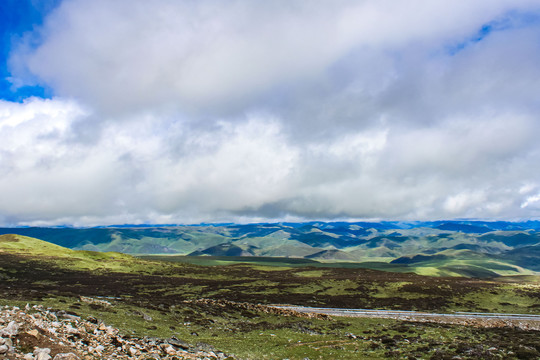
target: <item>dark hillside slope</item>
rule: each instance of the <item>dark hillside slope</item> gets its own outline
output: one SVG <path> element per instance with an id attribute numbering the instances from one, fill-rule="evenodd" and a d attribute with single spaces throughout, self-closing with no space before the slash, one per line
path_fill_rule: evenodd
<path id="1" fill-rule="evenodd" d="M 508 251 L 505 254 L 501 255 L 501 258 L 519 265 L 526 268 L 530 269 L 534 271 L 540 271 L 540 244 L 535 246 L 528 246 Z"/>
<path id="2" fill-rule="evenodd" d="M 254 256 L 253 249 L 256 249 L 253 247 L 249 247 L 246 249 L 233 244 L 225 243 L 227 244 L 222 244 L 211 247 L 204 250 L 198 251 L 193 252 L 188 255 L 191 256 L 198 256 L 202 255 L 219 256 Z"/>

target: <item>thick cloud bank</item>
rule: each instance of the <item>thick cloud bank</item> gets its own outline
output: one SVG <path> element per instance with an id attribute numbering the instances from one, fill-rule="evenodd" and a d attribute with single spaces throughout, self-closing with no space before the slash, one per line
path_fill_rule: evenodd
<path id="1" fill-rule="evenodd" d="M 516 0 L 462 1 L 231 1 L 65 0 L 45 21 L 43 26 L 21 38 L 10 60 L 14 85 L 39 84 L 54 89 L 54 99 L 31 98 L 21 104 L 0 101 L 0 191 L 0 222 L 7 224 L 44 224 L 177 223 L 295 219 L 368 218 L 396 219 L 473 218 L 531 218 L 540 216 L 540 100 L 540 8 L 535 1 Z"/>

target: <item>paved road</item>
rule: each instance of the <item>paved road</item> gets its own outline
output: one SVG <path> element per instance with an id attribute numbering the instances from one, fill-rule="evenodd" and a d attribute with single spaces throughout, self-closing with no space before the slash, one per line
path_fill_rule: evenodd
<path id="1" fill-rule="evenodd" d="M 428 318 L 463 319 L 490 320 L 507 320 L 530 321 L 540 323 L 540 315 L 516 314 L 494 313 L 461 312 L 449 313 L 433 313 L 413 311 L 391 310 L 352 309 L 334 308 L 320 308 L 299 306 L 283 305 L 273 305 L 273 307 L 295 311 L 305 313 L 313 313 L 324 314 L 332 316 L 357 317 L 399 318 L 405 318 L 412 319 L 419 318 L 424 319 Z"/>

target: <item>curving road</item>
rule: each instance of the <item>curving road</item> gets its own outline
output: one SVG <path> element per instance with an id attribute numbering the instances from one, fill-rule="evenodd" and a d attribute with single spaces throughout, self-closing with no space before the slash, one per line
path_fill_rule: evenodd
<path id="1" fill-rule="evenodd" d="M 288 305 L 272 305 L 272 307 L 304 313 L 313 314 L 323 314 L 331 316 L 389 318 L 416 321 L 428 321 L 458 323 L 463 323 L 474 322 L 474 325 L 489 326 L 516 326 L 534 329 L 540 329 L 540 315 L 520 314 L 492 313 L 465 312 L 445 313 L 432 313 L 415 311 L 393 310 L 352 309 L 334 308 L 322 308 Z"/>

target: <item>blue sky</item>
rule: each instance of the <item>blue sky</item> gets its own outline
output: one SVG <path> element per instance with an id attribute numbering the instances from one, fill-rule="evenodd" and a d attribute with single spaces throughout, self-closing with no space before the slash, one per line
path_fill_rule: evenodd
<path id="1" fill-rule="evenodd" d="M 480 42 L 494 32 L 508 31 L 509 30 L 536 27 L 540 24 L 540 14 L 537 12 L 521 12 L 512 10 L 485 24 L 481 25 L 478 31 L 469 38 L 465 39 L 465 41 L 459 42 L 457 45 L 451 46 L 449 52 L 454 54 L 468 46 Z"/>
<path id="2" fill-rule="evenodd" d="M 337 2 L 298 0 L 257 3 L 249 0 L 221 1 L 119 0 L 4 0 L 0 5 L 2 50 L 0 54 L 0 180 L 0 225 L 99 225 L 129 223 L 177 223 L 333 219 L 368 219 L 413 220 L 464 218 L 499 219 L 538 219 L 540 215 L 540 102 L 540 6 L 533 0 L 434 1 L 430 0 L 345 0 Z"/>
<path id="3" fill-rule="evenodd" d="M 21 38 L 24 34 L 30 32 L 42 24 L 44 17 L 58 5 L 59 0 L 5 0 L 0 3 L 0 32 L 1 36 L 0 69 L 0 98 L 9 101 L 21 101 L 30 96 L 34 96 L 45 97 L 50 96 L 50 90 L 45 90 L 44 86 L 30 86 L 19 88 L 14 88 L 9 80 L 10 75 L 10 71 L 8 67 L 8 59 L 13 45 L 17 43 L 17 39 Z"/>

